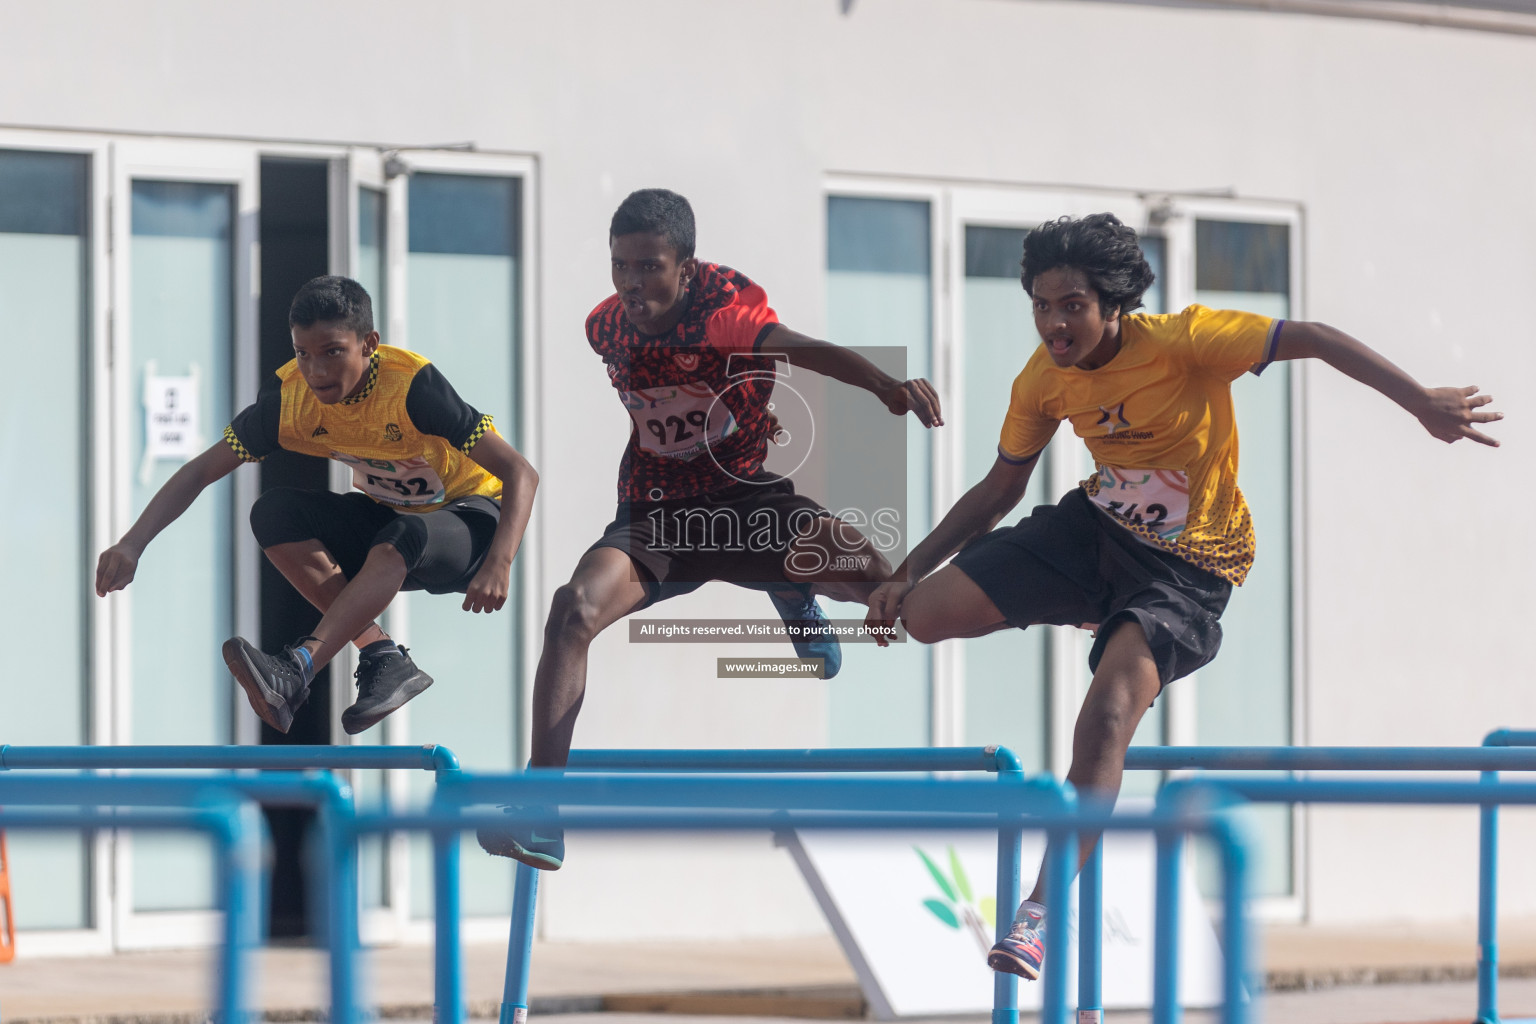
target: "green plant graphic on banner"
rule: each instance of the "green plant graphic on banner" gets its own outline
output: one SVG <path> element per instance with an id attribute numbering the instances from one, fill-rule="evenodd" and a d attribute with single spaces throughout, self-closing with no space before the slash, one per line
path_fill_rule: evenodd
<path id="1" fill-rule="evenodd" d="M 949 846 L 947 850 L 950 874 L 946 874 L 925 851 L 918 847 L 913 847 L 937 885 L 944 898 L 930 898 L 923 901 L 924 907 L 950 929 L 961 929 L 963 925 L 974 937 L 983 953 L 989 950 L 992 944 L 991 933 L 995 926 L 996 902 L 994 897 L 988 896 L 976 901 L 967 875 L 953 846 Z"/>

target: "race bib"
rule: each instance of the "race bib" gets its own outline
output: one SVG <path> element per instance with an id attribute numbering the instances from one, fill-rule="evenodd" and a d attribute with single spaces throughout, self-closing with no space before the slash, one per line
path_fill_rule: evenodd
<path id="1" fill-rule="evenodd" d="M 648 452 L 662 457 L 691 460 L 737 431 L 738 425 L 730 411 L 707 384 L 697 382 L 663 387 L 620 392 L 620 398 L 634 420 L 640 445 Z"/>
<path id="2" fill-rule="evenodd" d="M 354 486 L 367 495 L 386 504 L 412 507 L 436 504 L 444 500 L 445 486 L 440 477 L 426 459 L 421 457 L 390 460 L 364 459 L 333 451 L 329 457 L 348 466 L 352 469 Z"/>
<path id="3" fill-rule="evenodd" d="M 1170 541 L 1178 537 L 1186 525 L 1189 503 L 1189 488 L 1187 474 L 1182 471 L 1155 469 L 1125 469 L 1100 465 L 1098 475 L 1098 490 L 1090 499 L 1117 520 L 1129 525 L 1136 525 L 1149 530 L 1162 540 Z"/>

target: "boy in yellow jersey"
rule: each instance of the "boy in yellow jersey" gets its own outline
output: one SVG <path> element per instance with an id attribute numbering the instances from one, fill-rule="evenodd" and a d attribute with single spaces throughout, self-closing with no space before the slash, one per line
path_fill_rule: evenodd
<path id="1" fill-rule="evenodd" d="M 1333 327 L 1194 306 L 1173 315 L 1133 314 L 1154 278 L 1131 230 L 1109 213 L 1045 223 L 1025 237 L 1021 276 L 1042 342 L 1014 383 L 995 464 L 983 480 L 967 492 L 870 601 L 871 621 L 903 619 L 911 636 L 925 643 L 1038 624 L 1093 625 L 1097 632 L 1088 660 L 1094 675 L 1076 724 L 1069 779 L 1082 795 L 1112 802 L 1120 787 L 1125 751 L 1142 716 L 1164 686 L 1209 662 L 1221 643 L 1220 614 L 1252 564 L 1255 545 L 1250 514 L 1237 484 L 1238 450 L 1229 383 L 1245 372 L 1259 373 L 1273 361 L 1316 357 L 1400 404 L 1435 437 L 1450 443 L 1463 437 L 1496 446 L 1474 426 L 1500 419 L 1477 388 L 1424 388 L 1382 356 Z M 1013 527 L 993 529 L 1021 499 L 1040 452 L 1066 419 L 1096 459 L 1097 472 L 1053 506 L 1041 506 Z M 1038 977 L 1043 956 L 1043 877 L 1019 909 L 1009 935 L 990 950 L 989 966 L 1031 979 Z M 1086 860 L 1098 836 L 1084 835 L 1079 855 Z"/>
<path id="2" fill-rule="evenodd" d="M 295 295 L 289 318 L 295 356 L 225 430 L 223 438 L 177 471 L 152 499 L 126 535 L 99 558 L 95 590 L 103 596 L 130 583 L 144 548 L 209 486 L 245 462 L 258 462 L 278 448 L 338 460 L 352 471 L 355 490 L 346 494 L 285 488 L 268 489 L 251 509 L 251 526 L 268 559 L 323 615 L 312 636 L 301 638 L 279 655 L 267 655 L 238 636 L 223 644 L 224 659 L 259 717 L 286 734 L 316 674 L 349 640 L 359 648 L 358 699 L 341 717 L 346 731 L 354 734 L 376 723 L 433 683 L 374 621 L 401 589 L 464 594 L 463 610 L 488 613 L 501 609 L 509 591 L 509 571 L 529 519 L 538 474 L 496 431 L 490 419 L 463 401 L 430 361 L 412 352 L 380 344 L 367 292 L 352 279 L 329 276 L 312 279 Z"/>

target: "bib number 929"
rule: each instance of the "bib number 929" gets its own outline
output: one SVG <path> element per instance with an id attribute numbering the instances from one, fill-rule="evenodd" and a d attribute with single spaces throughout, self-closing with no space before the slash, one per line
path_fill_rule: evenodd
<path id="1" fill-rule="evenodd" d="M 647 429 L 661 445 L 679 445 L 704 432 L 707 425 L 707 415 L 704 410 L 692 409 L 682 416 L 670 414 L 663 419 L 647 419 L 645 423 Z"/>

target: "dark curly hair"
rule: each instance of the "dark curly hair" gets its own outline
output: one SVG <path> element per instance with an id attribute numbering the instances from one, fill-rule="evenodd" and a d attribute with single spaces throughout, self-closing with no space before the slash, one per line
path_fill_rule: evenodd
<path id="1" fill-rule="evenodd" d="M 344 328 L 352 331 L 361 339 L 374 330 L 371 300 L 365 289 L 356 281 L 342 276 L 328 275 L 311 279 L 301 287 L 291 303 L 289 314 L 289 326 L 308 327 L 322 321 L 340 323 Z"/>
<path id="2" fill-rule="evenodd" d="M 1025 291 L 1033 297 L 1033 285 L 1039 275 L 1056 268 L 1074 268 L 1082 271 L 1098 295 L 1101 312 L 1107 317 L 1113 309 L 1123 314 L 1140 308 L 1144 294 L 1156 279 L 1138 244 L 1136 232 L 1110 213 L 1097 213 L 1077 219 L 1066 216 L 1042 224 L 1028 233 L 1024 239 L 1021 266 L 1021 281 Z"/>

